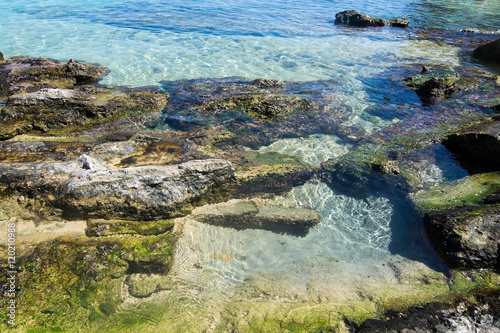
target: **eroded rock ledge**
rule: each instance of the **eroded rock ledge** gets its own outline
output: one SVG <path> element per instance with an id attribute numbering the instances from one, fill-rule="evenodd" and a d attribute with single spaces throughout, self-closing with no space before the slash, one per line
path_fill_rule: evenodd
<path id="1" fill-rule="evenodd" d="M 109 169 L 94 159 L 86 155 L 81 155 L 77 161 L 48 163 L 18 163 L 0 164 L 0 181 L 8 191 L 26 192 L 31 195 L 43 195 L 48 202 L 63 210 L 63 214 L 68 217 L 122 218 L 127 219 L 150 220 L 172 217 L 176 212 L 216 187 L 234 181 L 234 171 L 230 162 L 218 159 L 196 160 L 174 165 L 139 166 L 114 170 Z"/>
<path id="2" fill-rule="evenodd" d="M 69 126 L 82 125 L 89 125 L 104 118 L 108 118 L 120 112 L 140 111 L 145 112 L 158 111 L 168 103 L 169 98 L 168 94 L 130 89 L 123 89 L 98 87 L 95 82 L 110 71 L 106 67 L 78 62 L 72 59 L 66 63 L 48 59 L 19 56 L 10 58 L 0 63 L 0 101 L 5 100 L 5 105 L 2 109 L 0 121 L 0 139 L 5 140 L 21 134 L 28 133 L 32 131 L 45 132 Z"/>

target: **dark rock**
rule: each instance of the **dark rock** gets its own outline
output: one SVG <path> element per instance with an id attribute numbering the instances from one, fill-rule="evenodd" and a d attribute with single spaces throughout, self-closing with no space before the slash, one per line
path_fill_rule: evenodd
<path id="1" fill-rule="evenodd" d="M 482 200 L 482 204 L 489 205 L 496 204 L 500 204 L 500 193 L 495 193 L 488 196 Z"/>
<path id="2" fill-rule="evenodd" d="M 313 227 L 319 223 L 321 219 L 320 215 L 315 211 L 310 209 L 278 207 L 274 206 L 258 205 L 252 201 L 246 200 L 232 200 L 227 202 L 218 204 L 203 206 L 195 209 L 192 214 L 193 218 L 201 222 L 210 224 L 238 229 L 263 229 L 278 232 L 289 232 L 295 234 L 303 234 L 307 232 L 309 228 Z"/>
<path id="3" fill-rule="evenodd" d="M 0 52 L 0 61 L 4 61 L 4 57 L 2 52 Z"/>
<path id="4" fill-rule="evenodd" d="M 406 80 L 408 85 L 414 89 L 424 104 L 433 104 L 450 97 L 454 93 L 460 90 L 458 83 L 460 79 L 460 75 L 452 70 L 443 70 L 431 71 L 424 67 L 423 73 L 407 78 Z"/>
<path id="5" fill-rule="evenodd" d="M 385 320 L 368 319 L 359 326 L 354 328 L 357 333 L 385 332 L 436 332 L 440 333 L 449 332 L 481 332 L 500 333 L 500 296 L 498 291 L 492 291 L 474 290 L 469 298 L 456 300 L 452 303 L 429 303 L 423 306 L 415 306 L 403 311 L 388 311 L 385 315 Z M 479 301 L 476 302 L 470 300 L 475 298 Z"/>
<path id="6" fill-rule="evenodd" d="M 394 18 L 389 20 L 389 25 L 393 26 L 394 27 L 405 28 L 409 26 L 410 22 L 410 20 L 406 18 Z"/>
<path id="7" fill-rule="evenodd" d="M 473 51 L 473 56 L 481 60 L 484 60 L 494 62 L 500 64 L 500 39 L 497 39 L 497 40 L 490 42 L 479 47 Z"/>
<path id="8" fill-rule="evenodd" d="M 410 24 L 410 20 L 405 18 L 396 18 L 387 20 L 380 18 L 370 16 L 365 14 L 361 14 L 354 10 L 348 10 L 346 11 L 340 12 L 335 15 L 335 24 L 339 24 L 352 26 L 357 27 L 382 27 L 388 25 L 396 27 L 405 28 Z"/>
<path id="9" fill-rule="evenodd" d="M 476 125 L 466 129 L 456 134 L 450 136 L 442 142 L 448 150 L 455 154 L 462 165 L 465 168 L 471 173 L 478 173 L 496 171 L 500 171 L 500 119 L 493 119 L 493 120 Z"/>
<path id="10" fill-rule="evenodd" d="M 463 206 L 451 208 L 443 211 L 427 213 L 424 218 L 424 223 L 429 239 L 438 252 L 446 263 L 452 268 L 475 269 L 493 269 L 500 271 L 499 251 L 500 239 L 500 207 L 496 206 L 476 207 L 468 207 Z"/>
<path id="11" fill-rule="evenodd" d="M 396 161 L 385 161 L 387 162 L 377 163 L 373 165 L 373 169 L 377 172 L 384 174 L 391 175 L 399 175 L 401 172 L 399 166 L 398 166 Z"/>
<path id="12" fill-rule="evenodd" d="M 361 14 L 354 10 L 349 10 L 340 12 L 335 15 L 335 23 L 340 24 L 358 27 L 381 27 L 386 25 L 386 21 L 380 18 L 376 18 L 365 14 Z"/>

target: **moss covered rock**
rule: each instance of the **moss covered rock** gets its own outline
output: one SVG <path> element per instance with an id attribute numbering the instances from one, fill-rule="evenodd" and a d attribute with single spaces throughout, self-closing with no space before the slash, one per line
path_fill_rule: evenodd
<path id="1" fill-rule="evenodd" d="M 424 222 L 428 236 L 430 240 L 443 259 L 453 268 L 480 269 L 478 268 L 500 270 L 500 259 L 498 256 L 498 251 L 500 247 L 500 206 L 471 207 L 464 206 L 447 209 L 443 211 L 427 213 L 424 219 Z"/>

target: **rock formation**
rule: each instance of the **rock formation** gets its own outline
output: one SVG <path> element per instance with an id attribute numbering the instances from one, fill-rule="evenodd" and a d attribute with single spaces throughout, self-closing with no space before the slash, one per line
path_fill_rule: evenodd
<path id="1" fill-rule="evenodd" d="M 484 60 L 497 63 L 498 64 L 500 64 L 500 39 L 497 39 L 497 40 L 490 42 L 479 47 L 473 51 L 473 56 L 481 60 Z"/>
<path id="2" fill-rule="evenodd" d="M 335 15 L 335 24 L 347 25 L 357 27 L 376 27 L 391 26 L 395 27 L 406 28 L 409 24 L 411 20 L 404 18 L 396 18 L 388 20 L 376 17 L 373 17 L 365 14 L 361 14 L 354 10 L 348 10 L 340 12 Z"/>

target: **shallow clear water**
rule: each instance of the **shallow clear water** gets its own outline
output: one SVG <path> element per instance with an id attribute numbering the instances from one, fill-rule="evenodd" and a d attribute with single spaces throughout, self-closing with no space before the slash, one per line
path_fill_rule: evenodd
<path id="1" fill-rule="evenodd" d="M 291 81 L 330 80 L 337 83 L 325 99 L 331 98 L 332 110 L 338 104 L 349 105 L 352 116 L 344 121 L 343 126 L 357 126 L 370 133 L 399 120 L 398 107 L 420 105 L 418 98 L 404 90 L 399 79 L 391 79 L 391 69 L 407 64 L 441 64 L 458 65 L 462 63 L 458 48 L 431 40 L 416 38 L 417 31 L 428 29 L 461 30 L 465 28 L 500 29 L 500 1 L 453 0 L 417 1 L 291 0 L 181 1 L 152 0 L 68 1 L 0 0 L 0 51 L 7 57 L 24 54 L 67 60 L 73 58 L 110 67 L 111 73 L 101 82 L 105 84 L 135 86 L 154 85 L 165 86 L 165 81 L 207 78 L 241 77 L 251 79 L 263 77 Z M 327 258 L 333 265 L 336 260 L 360 263 L 377 260 L 399 253 L 425 260 L 433 256 L 429 248 L 417 243 L 423 228 L 416 227 L 416 219 L 405 205 L 381 195 L 366 194 L 366 198 L 353 198 L 334 191 L 322 183 L 307 183 L 277 201 L 273 204 L 314 207 L 321 215 L 323 221 L 303 238 L 257 230 L 235 230 L 189 222 L 177 249 L 175 270 L 179 277 L 195 281 L 204 271 L 215 271 L 216 287 L 223 289 L 240 284 L 250 275 L 262 271 L 301 276 L 305 262 L 309 270 L 319 258 Z M 344 154 L 351 148 L 332 136 L 313 135 L 307 138 L 283 140 L 261 148 L 261 152 L 275 151 L 296 156 L 313 165 L 318 165 L 326 159 Z M 335 13 L 348 9 L 384 18 L 407 17 L 412 21 L 410 28 L 355 29 L 334 25 Z M 428 169 L 426 183 L 439 183 L 445 176 L 437 164 L 421 166 Z M 360 116 L 367 109 L 372 116 Z"/>

